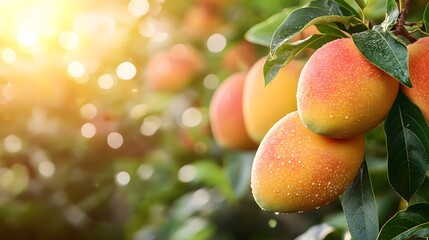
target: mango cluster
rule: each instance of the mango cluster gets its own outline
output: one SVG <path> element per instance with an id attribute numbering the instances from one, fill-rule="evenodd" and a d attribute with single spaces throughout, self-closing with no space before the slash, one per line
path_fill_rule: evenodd
<path id="1" fill-rule="evenodd" d="M 414 88 L 399 86 L 399 82 L 372 64 L 363 56 L 350 38 L 346 38 L 333 41 L 324 45 L 313 54 L 307 62 L 300 75 L 297 92 L 297 111 L 287 115 L 272 127 L 259 145 L 252 168 L 251 185 L 254 198 L 262 209 L 279 212 L 298 212 L 316 209 L 336 199 L 354 179 L 363 161 L 365 148 L 364 134 L 380 124 L 386 117 L 400 89 L 420 108 L 428 120 L 429 92 L 429 71 L 427 63 L 429 58 L 425 52 L 429 47 L 429 38 L 424 38 L 408 46 L 409 54 L 410 78 Z"/>
<path id="2" fill-rule="evenodd" d="M 263 67 L 266 58 L 260 59 L 247 73 L 242 75 L 243 80 L 236 87 L 243 91 L 236 101 L 242 101 L 236 110 L 242 113 L 240 123 L 241 129 L 239 134 L 238 125 L 217 136 L 214 128 L 215 139 L 226 139 L 228 133 L 238 139 L 243 131 L 245 138 L 258 145 L 252 167 L 251 180 L 252 193 L 257 204 L 264 210 L 288 213 L 312 210 L 327 204 L 336 199 L 354 179 L 363 162 L 365 150 L 364 134 L 378 125 L 384 120 L 391 108 L 399 90 L 403 91 L 423 112 L 427 121 L 429 112 L 429 56 L 425 53 L 429 47 L 429 36 L 408 45 L 410 78 L 414 88 L 401 87 L 398 81 L 368 61 L 360 52 L 351 38 L 338 39 L 326 44 L 314 52 L 307 61 L 294 60 L 283 68 L 275 80 L 264 86 Z M 212 123 L 219 122 L 227 117 L 212 112 Z M 225 92 L 222 97 L 213 97 L 212 102 L 218 102 L 229 97 Z M 226 120 L 223 124 L 224 128 L 234 121 Z M 246 145 L 240 149 L 249 149 L 251 145 Z M 232 145 L 224 144 L 225 147 L 235 148 Z"/>

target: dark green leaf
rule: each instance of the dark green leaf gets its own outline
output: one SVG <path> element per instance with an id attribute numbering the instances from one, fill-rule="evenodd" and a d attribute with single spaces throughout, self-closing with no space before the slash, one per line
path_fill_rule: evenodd
<path id="1" fill-rule="evenodd" d="M 307 27 L 316 24 L 336 22 L 343 24 L 347 28 L 352 25 L 361 23 L 358 19 L 352 16 L 347 16 L 335 15 L 333 10 L 329 10 L 316 7 L 306 7 L 295 10 L 288 17 L 279 27 L 275 32 L 272 39 L 271 48 L 271 55 L 277 55 L 277 49 L 281 47 L 283 44 L 287 44 L 287 42 Z"/>
<path id="2" fill-rule="evenodd" d="M 427 33 L 428 31 L 429 33 L 429 3 L 428 3 L 425 8 L 423 16 L 423 22 Z"/>
<path id="3" fill-rule="evenodd" d="M 373 191 L 372 186 L 365 160 L 360 170 L 354 180 L 341 196 L 341 202 L 347 222 L 351 234 L 354 239 L 364 240 L 366 239 L 371 240 L 375 239 L 379 231 L 378 214 L 375 198 Z"/>
<path id="4" fill-rule="evenodd" d="M 360 19 L 362 19 L 363 13 L 360 8 L 355 1 L 343 0 L 335 0 L 335 2 L 336 2 L 342 6 L 344 8 L 351 13 L 356 17 Z"/>
<path id="5" fill-rule="evenodd" d="M 269 47 L 271 42 L 272 37 L 276 29 L 277 29 L 290 13 L 290 10 L 286 10 L 284 11 L 276 14 L 264 21 L 255 25 L 248 30 L 245 35 L 245 39 L 250 42 L 264 46 Z"/>
<path id="6" fill-rule="evenodd" d="M 418 191 L 414 194 L 410 201 L 410 204 L 421 203 L 429 203 L 429 178 L 427 175 L 423 183 L 420 187 Z"/>
<path id="7" fill-rule="evenodd" d="M 316 26 L 320 33 L 322 33 L 328 35 L 336 36 L 339 38 L 344 38 L 348 37 L 339 27 L 332 23 L 327 23 L 329 24 L 317 24 Z"/>
<path id="8" fill-rule="evenodd" d="M 399 212 L 388 221 L 382 228 L 377 239 L 380 240 L 397 240 L 408 239 L 412 237 L 421 237 L 425 238 L 429 237 L 429 203 L 418 203 L 420 204 L 411 205 L 405 210 Z"/>
<path id="9" fill-rule="evenodd" d="M 426 172 L 429 165 L 429 128 L 422 113 L 419 108 L 412 103 L 401 91 L 399 93 L 385 121 L 384 126 L 387 141 L 388 159 L 388 173 L 389 181 L 392 186 L 405 200 L 409 201 L 422 184 L 426 176 Z"/>
<path id="10" fill-rule="evenodd" d="M 267 60 L 264 66 L 265 83 L 268 84 L 276 76 L 278 72 L 282 67 L 288 63 L 299 53 L 306 48 L 312 48 L 316 49 L 322 45 L 328 42 L 338 38 L 338 37 L 330 35 L 322 35 L 316 34 L 302 41 L 295 43 L 283 44 L 277 51 L 277 55 L 268 55 Z"/>
<path id="11" fill-rule="evenodd" d="M 379 29 L 373 29 L 362 32 L 353 34 L 352 36 L 354 42 L 360 51 L 370 62 L 384 71 L 388 74 L 397 79 L 404 85 L 411 87 L 411 83 L 409 78 L 408 63 L 408 52 L 406 46 L 389 31 L 384 32 Z"/>
<path id="12" fill-rule="evenodd" d="M 279 27 L 274 33 L 270 47 L 270 58 L 276 61 L 271 64 L 269 64 L 265 67 L 266 78 L 267 83 L 271 81 L 277 74 L 279 69 L 286 64 L 298 53 L 303 49 L 312 44 L 308 42 L 303 43 L 300 41 L 297 45 L 290 44 L 290 40 L 306 28 L 312 25 L 320 25 L 334 23 L 341 25 L 346 31 L 349 29 L 359 29 L 366 28 L 363 22 L 355 16 L 351 10 L 332 0 L 317 0 L 311 2 L 305 7 L 294 10 Z M 324 39 L 325 43 L 327 39 L 335 40 L 339 34 L 337 31 L 334 36 L 316 37 L 320 39 Z M 308 40 L 311 41 L 315 41 L 315 38 Z"/>

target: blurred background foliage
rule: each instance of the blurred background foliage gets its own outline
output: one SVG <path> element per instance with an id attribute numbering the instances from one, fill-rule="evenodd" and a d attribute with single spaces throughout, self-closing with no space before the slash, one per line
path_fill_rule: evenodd
<path id="1" fill-rule="evenodd" d="M 292 239 L 301 235 L 302 240 L 314 235 L 321 239 L 341 239 L 348 234 L 339 202 L 335 202 L 318 210 L 302 214 L 278 215 L 260 210 L 252 198 L 249 182 L 254 151 L 236 151 L 223 149 L 216 144 L 211 136 L 208 114 L 208 106 L 214 90 L 228 75 L 247 70 L 252 63 L 269 52 L 267 48 L 245 42 L 244 35 L 249 28 L 286 8 L 297 6 L 305 1 L 189 0 L 185 1 L 159 0 L 81 0 L 65 1 L 43 0 L 0 0 L 0 179 L 0 239 L 173 239 L 178 240 L 221 239 Z M 379 205 L 381 220 L 386 221 L 398 208 L 399 198 L 389 190 L 385 169 L 386 154 L 384 134 L 380 127 L 367 135 L 367 158 Z M 176 69 L 172 78 L 186 75 L 192 81 L 184 87 L 172 90 L 157 89 L 148 85 L 149 62 L 160 52 L 188 53 L 195 50 L 197 66 L 191 75 Z M 174 68 L 164 62 L 150 66 L 164 73 Z"/>

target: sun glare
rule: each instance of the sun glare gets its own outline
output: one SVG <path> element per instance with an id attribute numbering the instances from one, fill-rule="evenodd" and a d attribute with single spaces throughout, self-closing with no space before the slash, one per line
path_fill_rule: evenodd
<path id="1" fill-rule="evenodd" d="M 2 23 L 0 26 L 4 32 L 8 32 L 10 36 L 12 36 L 19 45 L 26 47 L 33 47 L 59 34 L 60 29 L 68 22 L 72 12 L 71 10 L 70 2 L 66 1 L 40 0 L 17 0 L 15 1 L 3 1 L 1 5 L 0 12 Z"/>

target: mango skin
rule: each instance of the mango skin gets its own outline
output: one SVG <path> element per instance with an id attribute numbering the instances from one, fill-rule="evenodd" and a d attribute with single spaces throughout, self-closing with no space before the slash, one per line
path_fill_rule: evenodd
<path id="1" fill-rule="evenodd" d="M 348 138 L 362 134 L 372 129 L 382 122 L 388 113 L 397 95 L 399 87 L 399 82 L 365 59 L 353 42 L 351 38 L 345 38 L 332 41 L 319 48 L 308 60 L 302 71 L 298 85 L 297 100 L 299 114 L 304 124 L 314 132 L 326 136 L 336 138 Z"/>
<path id="2" fill-rule="evenodd" d="M 256 149 L 257 145 L 250 138 L 245 128 L 244 123 L 242 107 L 243 89 L 246 73 L 244 72 L 240 72 L 232 75 L 222 82 L 215 91 L 212 97 L 209 108 L 210 124 L 213 136 L 216 142 L 221 146 L 228 149 L 244 150 L 251 149 Z"/>
<path id="3" fill-rule="evenodd" d="M 424 37 L 413 43 L 407 46 L 409 55 L 409 65 L 410 79 L 413 86 L 411 89 L 401 84 L 401 89 L 406 96 L 415 104 L 421 109 L 425 117 L 426 121 L 429 121 L 429 57 L 428 53 L 429 49 L 429 37 Z"/>
<path id="4" fill-rule="evenodd" d="M 263 57 L 254 64 L 249 71 L 246 77 L 243 96 L 243 109 L 245 125 L 248 132 L 252 140 L 258 143 L 262 141 L 263 138 L 268 131 L 276 122 L 289 113 L 297 110 L 296 94 L 299 76 L 305 63 L 305 60 L 293 60 L 279 71 L 278 75 L 266 86 L 263 71 L 263 67 L 267 57 Z"/>
<path id="5" fill-rule="evenodd" d="M 254 199 L 263 210 L 286 213 L 307 211 L 318 208 L 329 203 L 337 198 L 353 180 L 359 170 L 364 158 L 365 145 L 363 135 L 348 139 L 337 139 L 329 138 L 316 134 L 304 126 L 296 111 L 287 115 L 275 124 L 265 136 L 256 152 L 251 175 L 251 186 Z"/>

